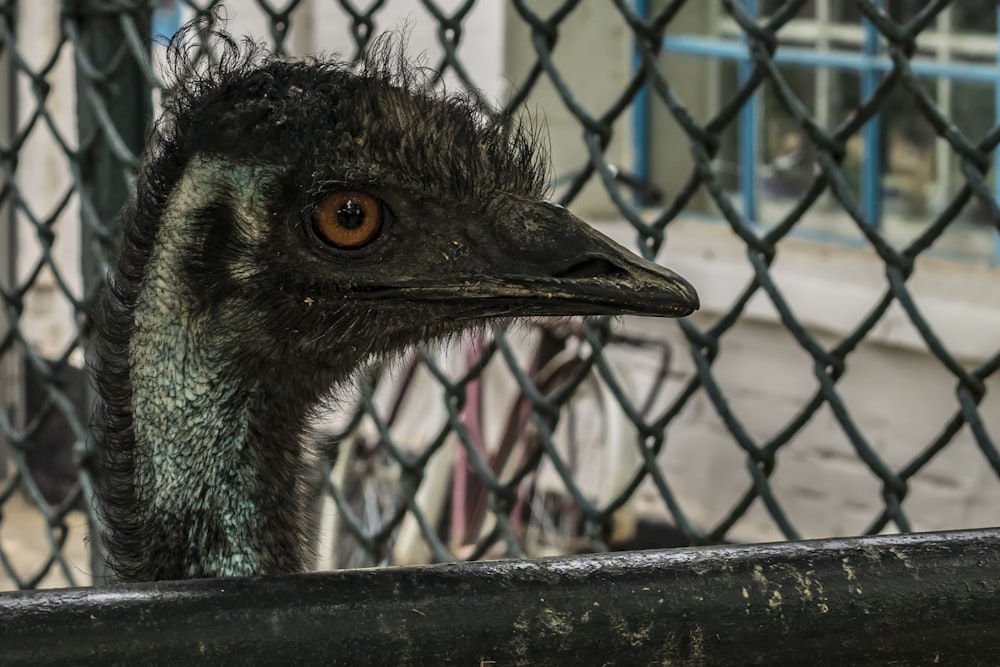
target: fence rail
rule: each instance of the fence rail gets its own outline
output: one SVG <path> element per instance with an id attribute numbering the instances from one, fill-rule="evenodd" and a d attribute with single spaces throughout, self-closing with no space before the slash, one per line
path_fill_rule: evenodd
<path id="1" fill-rule="evenodd" d="M 617 554 L 352 571 L 258 579 L 225 579 L 10 594 L 0 597 L 0 640 L 5 664 L 219 664 L 442 665 L 664 664 L 675 665 L 996 665 L 1000 659 L 996 622 L 1000 608 L 1000 530 L 990 530 Z"/>

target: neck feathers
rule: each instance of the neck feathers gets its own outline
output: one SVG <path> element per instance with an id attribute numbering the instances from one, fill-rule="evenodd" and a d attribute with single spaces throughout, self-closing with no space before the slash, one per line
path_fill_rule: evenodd
<path id="1" fill-rule="evenodd" d="M 191 163 L 164 203 L 157 220 L 141 227 L 135 207 L 124 216 L 124 252 L 98 307 L 98 387 L 103 400 L 97 423 L 103 466 L 98 484 L 112 569 L 124 580 L 150 580 L 292 572 L 303 569 L 300 483 L 303 454 L 300 437 L 306 415 L 277 402 L 266 385 L 267 369 L 247 367 L 232 344 L 248 332 L 226 331 L 225 319 L 201 306 L 184 279 L 185 264 L 203 241 L 193 227 L 203 217 L 224 210 L 241 218 L 241 229 L 253 228 L 249 207 L 251 176 L 229 165 L 198 159 Z"/>

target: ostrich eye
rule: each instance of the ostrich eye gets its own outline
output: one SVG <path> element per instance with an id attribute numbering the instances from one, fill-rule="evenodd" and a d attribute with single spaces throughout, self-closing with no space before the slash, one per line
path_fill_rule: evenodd
<path id="1" fill-rule="evenodd" d="M 357 249 L 373 241 L 381 231 L 383 224 L 383 206 L 381 201 L 366 193 L 355 191 L 344 191 L 327 195 L 317 206 L 313 215 L 314 228 L 322 240 L 335 247 L 343 249 Z"/>

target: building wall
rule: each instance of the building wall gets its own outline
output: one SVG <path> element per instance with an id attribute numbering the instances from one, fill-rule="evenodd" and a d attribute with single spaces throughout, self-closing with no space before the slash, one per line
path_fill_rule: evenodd
<path id="1" fill-rule="evenodd" d="M 75 194 L 61 211 L 57 207 L 72 183 L 68 159 L 44 119 L 40 119 L 18 153 L 17 183 L 24 206 L 37 218 L 44 221 L 51 216 L 55 217 L 51 227 L 55 239 L 52 251 L 53 259 L 68 287 L 77 298 L 82 295 L 80 268 L 79 202 Z M 60 46 L 59 3 L 19 3 L 17 32 L 20 51 L 32 69 L 41 69 L 57 53 L 56 64 L 46 78 L 51 87 L 42 104 L 56 131 L 71 146 L 76 147 L 75 92 L 72 50 L 67 43 Z M 51 268 L 45 266 L 26 296 L 24 313 L 19 323 L 28 342 L 45 356 L 59 356 L 74 337 L 72 305 L 61 293 Z M 22 283 L 30 278 L 42 256 L 38 231 L 22 210 L 16 216 L 17 251 L 15 263 L 17 280 Z M 24 128 L 36 112 L 39 104 L 29 79 L 21 73 L 16 79 L 18 127 Z"/>

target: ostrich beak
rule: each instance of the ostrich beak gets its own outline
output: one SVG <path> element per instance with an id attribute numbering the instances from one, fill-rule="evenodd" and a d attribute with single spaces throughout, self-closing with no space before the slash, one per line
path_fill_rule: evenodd
<path id="1" fill-rule="evenodd" d="M 693 285 L 673 271 L 639 257 L 571 214 L 565 208 L 546 202 L 520 202 L 511 208 L 513 215 L 475 226 L 475 234 L 464 237 L 468 252 L 444 264 L 427 259 L 422 267 L 433 267 L 427 274 L 368 293 L 413 304 L 432 304 L 447 318 L 463 320 L 513 316 L 640 315 L 683 318 L 699 308 L 699 299 Z M 450 220 L 442 220 L 442 227 L 447 227 Z"/>

